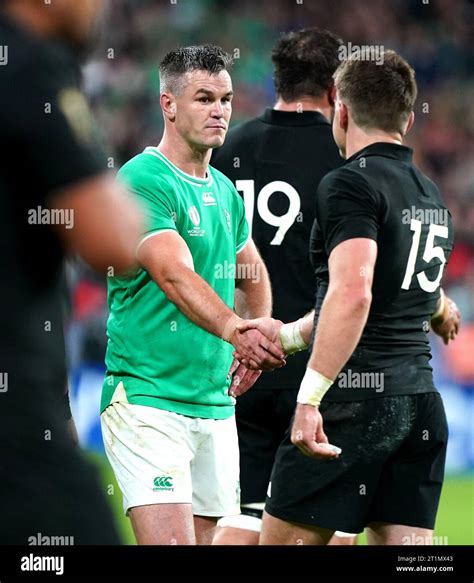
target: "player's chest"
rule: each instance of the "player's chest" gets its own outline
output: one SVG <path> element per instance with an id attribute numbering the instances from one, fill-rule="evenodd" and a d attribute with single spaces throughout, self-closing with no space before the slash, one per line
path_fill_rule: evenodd
<path id="1" fill-rule="evenodd" d="M 180 234 L 187 243 L 192 252 L 206 252 L 218 249 L 230 249 L 235 248 L 237 222 L 229 196 L 216 188 L 203 187 L 198 189 L 188 189 L 177 197 L 178 205 L 174 219 Z"/>

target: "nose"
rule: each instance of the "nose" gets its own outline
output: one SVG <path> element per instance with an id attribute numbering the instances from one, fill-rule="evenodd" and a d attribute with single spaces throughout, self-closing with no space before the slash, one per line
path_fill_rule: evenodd
<path id="1" fill-rule="evenodd" d="M 224 113 L 223 107 L 221 102 L 220 100 L 216 100 L 216 101 L 213 108 L 212 109 L 212 114 L 211 112 L 212 117 L 218 118 L 219 119 L 223 117 Z"/>

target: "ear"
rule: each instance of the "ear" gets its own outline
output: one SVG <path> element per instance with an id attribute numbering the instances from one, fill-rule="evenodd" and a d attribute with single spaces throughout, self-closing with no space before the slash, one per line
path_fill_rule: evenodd
<path id="1" fill-rule="evenodd" d="M 336 99 L 336 88 L 334 83 L 333 81 L 328 89 L 327 95 L 329 104 L 333 107 L 334 107 Z"/>
<path id="2" fill-rule="evenodd" d="M 349 113 L 347 107 L 343 102 L 339 101 L 337 103 L 339 115 L 339 124 L 340 128 L 346 132 L 349 124 Z"/>
<path id="3" fill-rule="evenodd" d="M 176 102 L 173 94 L 169 93 L 162 93 L 160 96 L 160 104 L 163 111 L 165 117 L 170 121 L 174 121 L 176 116 Z"/>
<path id="4" fill-rule="evenodd" d="M 414 124 L 415 118 L 415 113 L 412 111 L 409 116 L 406 128 L 404 134 L 405 135 L 410 131 Z"/>

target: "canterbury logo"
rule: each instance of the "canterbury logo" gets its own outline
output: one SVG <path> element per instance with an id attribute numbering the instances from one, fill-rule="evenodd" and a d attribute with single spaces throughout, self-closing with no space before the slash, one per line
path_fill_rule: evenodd
<path id="1" fill-rule="evenodd" d="M 173 490 L 173 478 L 170 476 L 159 476 L 155 478 L 153 482 L 155 487 L 153 489 L 154 491 L 159 490 Z"/>

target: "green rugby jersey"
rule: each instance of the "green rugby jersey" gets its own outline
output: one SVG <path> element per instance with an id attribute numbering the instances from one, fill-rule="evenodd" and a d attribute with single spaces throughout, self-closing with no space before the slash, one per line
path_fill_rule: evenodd
<path id="1" fill-rule="evenodd" d="M 194 417 L 221 419 L 231 416 L 234 412 L 233 399 L 227 395 L 230 382 L 227 377 L 232 358 L 233 346 L 207 332 L 188 319 L 166 296 L 145 270 L 137 269 L 132 276 L 108 277 L 108 302 L 110 313 L 107 325 L 108 342 L 106 356 L 107 370 L 102 392 L 101 411 L 114 401 L 126 398 L 129 403 L 150 406 Z M 118 175 L 143 204 L 147 221 L 144 238 L 161 231 L 174 230 L 186 241 L 193 258 L 195 271 L 212 287 L 226 305 L 233 309 L 234 303 L 236 254 L 245 247 L 249 234 L 243 202 L 230 180 L 214 168 L 209 167 L 207 177 L 200 179 L 183 172 L 154 147 L 148 147 L 121 168 Z M 122 380 L 125 391 L 115 390 Z"/>

